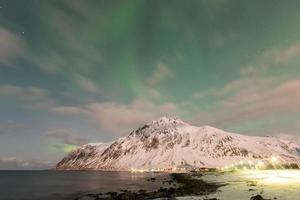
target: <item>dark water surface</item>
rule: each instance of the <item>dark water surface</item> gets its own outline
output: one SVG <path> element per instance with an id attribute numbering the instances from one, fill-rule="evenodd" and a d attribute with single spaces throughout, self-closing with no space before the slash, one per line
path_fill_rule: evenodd
<path id="1" fill-rule="evenodd" d="M 122 189 L 134 190 L 145 189 L 150 191 L 158 189 L 162 185 L 162 181 L 169 175 L 160 173 L 142 173 L 120 172 L 78 171 L 0 171 L 0 200 L 51 200 L 72 199 L 76 196 L 81 196 L 81 194 L 92 192 L 96 193 L 99 192 L 120 191 Z M 157 180 L 153 182 L 147 180 L 153 177 Z"/>

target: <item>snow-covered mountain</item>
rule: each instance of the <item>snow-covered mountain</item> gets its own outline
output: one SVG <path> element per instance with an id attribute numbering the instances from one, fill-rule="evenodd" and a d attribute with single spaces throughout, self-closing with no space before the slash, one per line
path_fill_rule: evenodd
<path id="1" fill-rule="evenodd" d="M 123 137 L 111 143 L 92 143 L 84 145 L 70 153 L 57 164 L 57 169 L 70 169 L 79 170 L 83 169 L 116 170 L 128 170 L 132 168 L 145 169 L 171 168 L 183 166 L 204 167 L 210 168 L 221 167 L 231 164 L 238 161 L 259 159 L 261 160 L 268 159 L 272 156 L 276 156 L 284 163 L 300 163 L 300 146 L 288 141 L 283 140 L 273 137 L 259 137 L 249 136 L 226 132 L 222 130 L 207 126 L 198 127 L 190 125 L 180 120 L 168 117 L 163 117 L 147 124 L 130 133 L 127 137 Z"/>

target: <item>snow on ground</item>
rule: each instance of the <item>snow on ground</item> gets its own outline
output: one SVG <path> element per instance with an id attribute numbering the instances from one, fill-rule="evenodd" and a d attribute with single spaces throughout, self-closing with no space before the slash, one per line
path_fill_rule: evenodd
<path id="1" fill-rule="evenodd" d="M 217 173 L 208 173 L 201 178 L 204 180 L 214 182 L 228 183 L 228 185 L 219 188 L 219 192 L 207 196 L 197 197 L 179 197 L 176 199 L 183 200 L 200 200 L 212 198 L 216 198 L 220 200 L 249 200 L 253 196 L 259 194 L 267 199 L 290 200 L 300 200 L 300 170 L 268 170 L 258 171 L 260 170 L 252 171 L 248 171 L 234 172 L 232 173 L 228 172 L 223 174 Z"/>

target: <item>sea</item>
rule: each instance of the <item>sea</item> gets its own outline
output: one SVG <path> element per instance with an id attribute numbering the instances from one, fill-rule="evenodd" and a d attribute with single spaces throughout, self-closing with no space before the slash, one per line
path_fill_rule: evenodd
<path id="1" fill-rule="evenodd" d="M 163 185 L 163 181 L 167 179 L 169 175 L 165 173 L 143 173 L 123 172 L 101 171 L 62 171 L 48 170 L 46 171 L 0 171 L 0 200 L 70 200 L 88 193 L 96 193 L 117 192 L 123 190 L 138 190 L 143 189 L 149 191 L 156 190 Z"/>

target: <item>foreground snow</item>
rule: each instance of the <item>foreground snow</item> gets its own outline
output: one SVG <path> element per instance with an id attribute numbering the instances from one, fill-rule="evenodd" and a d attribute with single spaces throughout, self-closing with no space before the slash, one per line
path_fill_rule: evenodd
<path id="1" fill-rule="evenodd" d="M 226 132 L 209 126 L 196 127 L 174 118 L 163 117 L 144 125 L 133 131 L 126 137 L 121 138 L 111 143 L 106 144 L 98 143 L 88 144 L 81 147 L 67 155 L 62 161 L 57 164 L 57 169 L 72 169 L 79 170 L 83 169 L 100 170 L 128 170 L 132 169 L 153 170 L 157 170 L 177 168 L 212 168 L 223 167 L 239 161 L 252 160 L 269 160 L 271 156 L 275 156 L 279 158 L 281 163 L 300 163 L 300 147 L 291 142 L 272 137 L 255 137 Z"/>
<path id="2" fill-rule="evenodd" d="M 208 173 L 201 178 L 206 181 L 228 183 L 228 185 L 221 187 L 217 193 L 206 196 L 198 197 L 179 197 L 176 199 L 183 200 L 201 200 L 209 198 L 216 198 L 220 200 L 249 200 L 253 196 L 259 194 L 265 198 L 268 199 L 289 200 L 294 199 L 292 200 L 300 199 L 300 170 L 265 170 L 261 171 L 244 171 L 232 173 L 228 172 L 223 174 L 217 173 Z"/>

